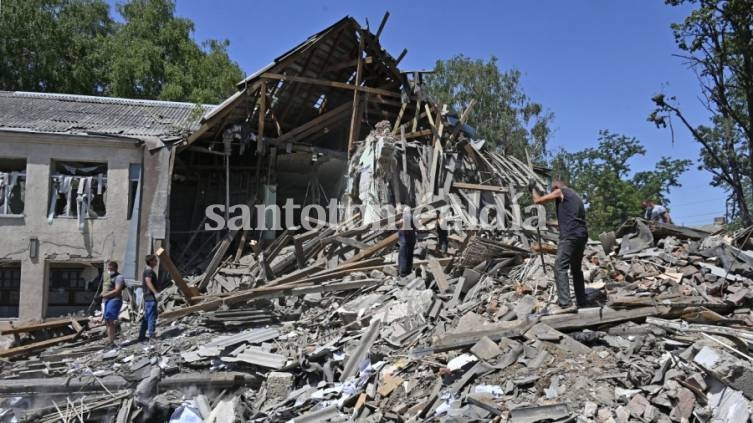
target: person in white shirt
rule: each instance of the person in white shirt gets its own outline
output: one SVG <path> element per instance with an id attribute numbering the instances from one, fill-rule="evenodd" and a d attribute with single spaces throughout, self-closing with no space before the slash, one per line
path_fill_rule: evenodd
<path id="1" fill-rule="evenodd" d="M 670 216 L 667 208 L 659 204 L 655 204 L 653 200 L 645 200 L 641 202 L 641 206 L 645 209 L 644 219 L 651 221 L 656 221 L 662 223 L 672 224 L 671 216 Z"/>

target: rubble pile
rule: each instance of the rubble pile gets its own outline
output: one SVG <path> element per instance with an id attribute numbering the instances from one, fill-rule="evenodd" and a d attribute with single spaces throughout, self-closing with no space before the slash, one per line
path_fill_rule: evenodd
<path id="1" fill-rule="evenodd" d="M 547 306 L 554 297 L 553 271 L 556 231 L 546 230 L 539 236 L 524 229 L 475 229 L 470 204 L 499 201 L 488 193 L 511 195 L 535 174 L 519 161 L 486 151 L 470 140 L 447 145 L 446 157 L 454 157 L 458 167 L 445 165 L 436 182 L 423 177 L 436 147 L 406 141 L 381 125 L 359 146 L 351 161 L 348 200 L 367 205 L 365 213 L 343 217 L 339 224 L 312 231 L 286 230 L 267 246 L 253 245 L 251 255 L 222 258 L 203 275 L 183 278 L 163 250 L 157 255 L 176 283 L 161 293 L 158 338 L 146 343 L 135 342 L 139 319 L 121 322 L 120 347 L 107 347 L 101 324 L 94 318 L 75 318 L 35 324 L 17 324 L 0 332 L 14 337 L 14 345 L 1 352 L 0 421 L 168 421 L 172 422 L 467 421 L 567 421 L 621 422 L 749 421 L 753 388 L 751 299 L 753 295 L 753 253 L 749 229 L 735 234 L 716 234 L 635 219 L 589 243 L 583 263 L 589 298 L 597 305 L 567 314 L 547 314 Z M 413 274 L 399 278 L 396 263 L 396 231 L 373 229 L 385 217 L 369 207 L 393 202 L 415 205 L 452 206 L 453 233 L 447 255 L 437 251 L 433 210 L 417 216 L 426 226 L 419 240 Z"/>

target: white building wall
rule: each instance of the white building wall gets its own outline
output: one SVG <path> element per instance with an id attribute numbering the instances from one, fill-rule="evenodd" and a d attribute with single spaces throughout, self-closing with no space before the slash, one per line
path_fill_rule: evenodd
<path id="1" fill-rule="evenodd" d="M 20 261 L 22 266 L 21 274 L 19 314 L 19 320 L 37 320 L 45 317 L 48 295 L 49 263 L 102 262 L 115 259 L 122 265 L 128 236 L 129 164 L 142 164 L 143 147 L 134 140 L 102 137 L 6 132 L 0 131 L 0 157 L 27 159 L 24 216 L 0 216 L 0 260 Z M 87 219 L 84 231 L 79 230 L 77 218 L 55 217 L 52 224 L 48 223 L 47 214 L 49 206 L 51 165 L 53 160 L 107 162 L 107 177 L 106 216 L 95 219 Z M 37 259 L 30 258 L 29 245 L 31 237 L 39 238 L 39 254 Z"/>

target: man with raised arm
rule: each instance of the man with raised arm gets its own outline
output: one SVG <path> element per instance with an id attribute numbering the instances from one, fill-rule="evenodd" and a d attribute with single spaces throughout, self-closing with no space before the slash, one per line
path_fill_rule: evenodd
<path id="1" fill-rule="evenodd" d="M 586 300 L 584 278 L 581 266 L 585 247 L 588 239 L 588 233 L 585 218 L 585 209 L 581 198 L 561 180 L 554 180 L 550 194 L 540 195 L 535 188 L 533 181 L 529 182 L 529 187 L 535 204 L 540 205 L 550 202 L 555 202 L 559 231 L 559 240 L 555 265 L 555 280 L 559 303 L 550 310 L 551 314 L 577 311 L 577 307 L 586 307 Z M 572 275 L 576 301 L 575 306 L 571 301 L 568 276 L 568 269 Z"/>

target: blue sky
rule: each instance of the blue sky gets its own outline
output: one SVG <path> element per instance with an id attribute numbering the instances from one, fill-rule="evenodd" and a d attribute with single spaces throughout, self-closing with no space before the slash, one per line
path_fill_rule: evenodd
<path id="1" fill-rule="evenodd" d="M 662 155 L 697 160 L 698 149 L 688 132 L 676 125 L 676 138 L 673 144 L 668 130 L 657 129 L 646 118 L 652 110 L 651 96 L 660 91 L 677 96 L 692 123 L 704 123 L 708 117 L 698 100 L 699 90 L 696 78 L 675 55 L 677 51 L 669 25 L 682 20 L 689 9 L 667 7 L 662 0 L 585 0 L 481 1 L 462 3 L 441 0 L 423 1 L 310 1 L 177 0 L 177 14 L 194 20 L 196 40 L 228 39 L 230 56 L 249 74 L 270 62 L 274 58 L 345 15 L 353 16 L 364 24 L 368 19 L 374 31 L 386 10 L 392 14 L 381 37 L 382 45 L 395 56 L 405 47 L 409 52 L 400 67 L 405 70 L 432 69 L 435 61 L 461 53 L 472 58 L 498 57 L 502 68 L 514 67 L 523 72 L 523 90 L 555 114 L 550 149 L 561 147 L 571 151 L 594 146 L 600 128 L 637 137 L 647 149 L 647 155 L 631 163 L 635 171 L 651 168 Z M 724 192 L 709 186 L 710 175 L 694 168 L 681 177 L 682 186 L 670 194 L 672 216 L 677 223 L 692 225 L 709 223 L 713 217 L 724 214 Z"/>

